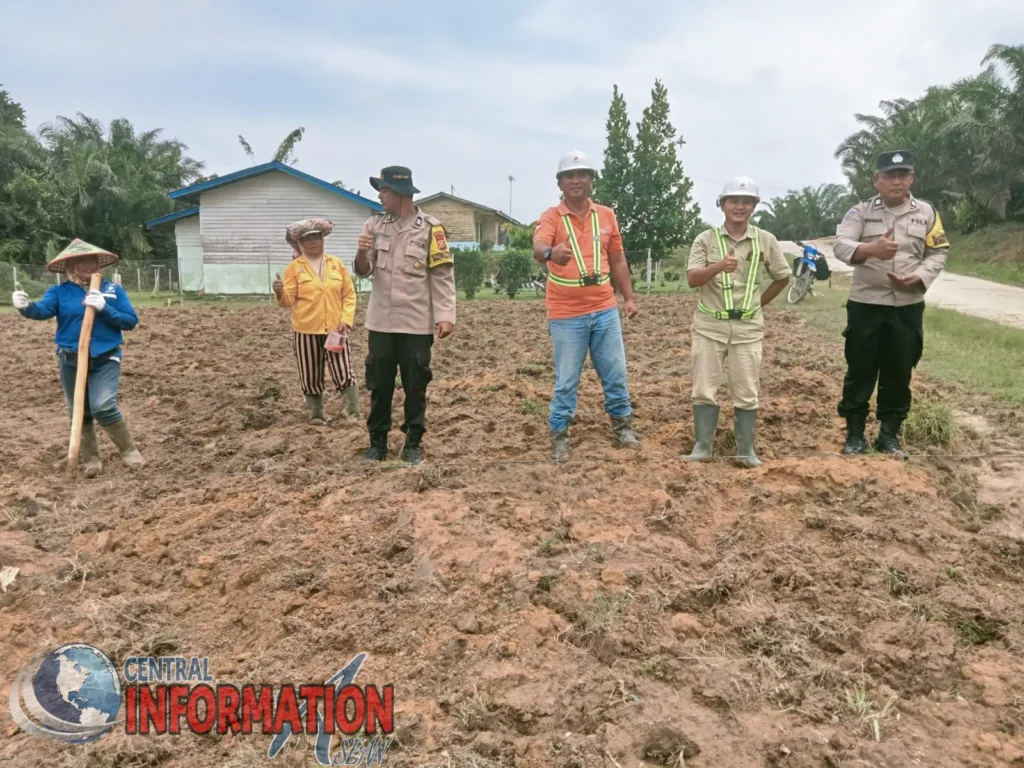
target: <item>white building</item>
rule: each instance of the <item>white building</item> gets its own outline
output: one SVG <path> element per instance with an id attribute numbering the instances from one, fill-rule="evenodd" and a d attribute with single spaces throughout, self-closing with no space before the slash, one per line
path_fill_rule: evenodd
<path id="1" fill-rule="evenodd" d="M 342 259 L 351 272 L 359 235 L 366 220 L 382 207 L 378 202 L 365 198 L 279 162 L 270 162 L 171 192 L 169 197 L 194 206 L 150 221 L 145 225 L 150 228 L 174 223 L 181 290 L 217 294 L 269 294 L 274 277 L 292 260 L 292 251 L 285 241 L 285 227 L 297 220 L 313 217 L 328 218 L 334 225 L 333 233 L 326 239 L 326 252 Z"/>

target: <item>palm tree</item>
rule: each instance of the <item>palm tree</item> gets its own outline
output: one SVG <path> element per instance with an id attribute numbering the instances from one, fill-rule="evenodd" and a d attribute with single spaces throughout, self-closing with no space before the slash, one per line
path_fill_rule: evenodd
<path id="1" fill-rule="evenodd" d="M 295 147 L 302 138 L 305 130 L 304 127 L 299 127 L 291 132 L 281 143 L 272 157 L 273 162 L 287 163 L 293 165 L 297 164 L 298 159 L 293 156 Z M 256 159 L 253 151 L 249 143 L 245 140 L 243 136 L 238 135 L 239 142 L 245 152 L 251 159 L 254 165 L 256 164 Z"/>

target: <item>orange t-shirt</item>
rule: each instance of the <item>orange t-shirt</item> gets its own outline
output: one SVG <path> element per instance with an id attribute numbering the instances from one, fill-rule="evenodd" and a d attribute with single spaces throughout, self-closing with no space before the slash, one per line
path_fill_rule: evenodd
<path id="1" fill-rule="evenodd" d="M 611 208 L 591 202 L 586 214 L 582 219 L 569 211 L 564 202 L 548 209 L 540 217 L 533 240 L 550 248 L 569 239 L 561 216 L 568 214 L 587 273 L 593 273 L 594 247 L 590 210 L 596 208 L 600 232 L 601 254 L 601 275 L 610 275 L 608 255 L 620 255 L 624 253 L 621 235 L 615 214 Z M 563 286 L 549 280 L 545 289 L 548 319 L 565 319 L 605 310 L 616 306 L 616 299 L 611 282 L 590 286 Z M 564 267 L 549 261 L 546 266 L 550 274 L 566 279 L 577 280 L 582 277 L 574 256 Z"/>

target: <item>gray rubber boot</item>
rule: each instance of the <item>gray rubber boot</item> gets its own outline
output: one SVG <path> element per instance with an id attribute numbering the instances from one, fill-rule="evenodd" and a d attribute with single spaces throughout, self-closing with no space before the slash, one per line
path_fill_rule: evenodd
<path id="1" fill-rule="evenodd" d="M 718 423 L 720 409 L 718 405 L 696 404 L 692 407 L 694 411 L 694 423 L 695 443 L 691 454 L 680 457 L 692 461 L 706 461 L 712 457 L 713 445 Z"/>
<path id="2" fill-rule="evenodd" d="M 123 419 L 104 428 L 116 446 L 124 464 L 129 467 L 139 467 L 145 464 L 143 457 L 134 444 L 125 421 Z"/>
<path id="3" fill-rule="evenodd" d="M 754 451 L 754 439 L 757 409 L 746 410 L 735 408 L 734 412 L 735 420 L 734 430 L 737 446 L 737 456 L 740 463 L 749 468 L 759 467 L 762 463 Z"/>
<path id="4" fill-rule="evenodd" d="M 569 445 L 569 439 L 567 430 L 551 434 L 551 459 L 554 461 L 560 461 L 568 459 L 570 454 Z"/>
<path id="5" fill-rule="evenodd" d="M 353 384 L 342 390 L 346 406 L 346 418 L 350 421 L 355 421 L 359 419 L 360 415 L 359 397 L 357 385 Z"/>
<path id="6" fill-rule="evenodd" d="M 624 417 L 615 417 L 611 419 L 612 428 L 616 438 L 616 443 L 617 447 L 628 447 L 632 448 L 639 447 L 641 443 L 635 435 L 632 424 L 632 415 Z"/>
<path id="7" fill-rule="evenodd" d="M 90 478 L 97 476 L 102 471 L 102 465 L 94 422 L 83 423 L 82 428 L 79 459 L 84 476 Z"/>
<path id="8" fill-rule="evenodd" d="M 324 403 L 323 394 L 318 395 L 305 395 L 306 406 L 310 412 L 311 423 L 317 426 L 322 426 L 326 424 L 326 419 L 324 413 Z"/>

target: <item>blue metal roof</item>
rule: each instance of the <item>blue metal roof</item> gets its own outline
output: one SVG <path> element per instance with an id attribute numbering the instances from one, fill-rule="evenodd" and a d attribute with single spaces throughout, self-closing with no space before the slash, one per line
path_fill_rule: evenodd
<path id="1" fill-rule="evenodd" d="M 280 171 L 363 205 L 375 211 L 382 211 L 382 206 L 377 202 L 353 193 L 280 162 L 269 162 L 170 192 L 168 196 L 172 199 L 188 200 L 197 198 L 202 192 L 245 179 L 257 176 L 273 171 Z"/>
<path id="2" fill-rule="evenodd" d="M 192 207 L 165 215 L 146 222 L 145 225 L 149 230 L 160 225 L 199 214 L 199 207 Z"/>

